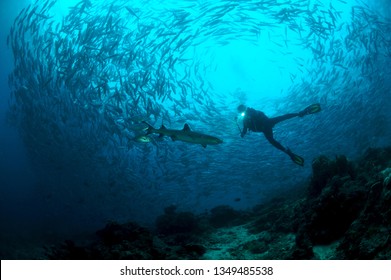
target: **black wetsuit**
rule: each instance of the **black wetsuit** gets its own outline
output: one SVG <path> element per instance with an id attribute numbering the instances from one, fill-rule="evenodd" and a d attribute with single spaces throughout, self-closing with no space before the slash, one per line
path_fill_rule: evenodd
<path id="1" fill-rule="evenodd" d="M 290 155 L 290 151 L 284 147 L 278 142 L 274 139 L 273 134 L 273 127 L 278 123 L 285 120 L 295 117 L 299 116 L 299 113 L 286 114 L 278 117 L 270 118 L 266 116 L 263 112 L 256 110 L 252 108 L 246 108 L 245 115 L 243 119 L 243 129 L 241 133 L 241 137 L 244 137 L 248 130 L 255 132 L 263 132 L 266 138 L 272 145 Z"/>

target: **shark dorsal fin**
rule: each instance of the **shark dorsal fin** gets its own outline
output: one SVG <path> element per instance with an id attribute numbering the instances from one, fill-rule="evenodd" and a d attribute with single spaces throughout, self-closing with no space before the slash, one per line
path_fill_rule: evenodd
<path id="1" fill-rule="evenodd" d="M 166 127 L 162 124 L 160 128 L 161 129 L 166 129 Z"/>
<path id="2" fill-rule="evenodd" d="M 191 130 L 188 124 L 186 122 L 183 128 L 183 131 L 190 131 Z"/>

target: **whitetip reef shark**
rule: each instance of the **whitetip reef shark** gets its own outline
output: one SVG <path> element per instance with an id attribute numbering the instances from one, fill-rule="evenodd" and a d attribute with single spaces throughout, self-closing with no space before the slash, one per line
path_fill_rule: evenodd
<path id="1" fill-rule="evenodd" d="M 192 131 L 186 122 L 182 130 L 168 129 L 163 125 L 158 129 L 155 128 L 151 125 L 146 122 L 142 122 L 148 126 L 146 134 L 156 133 L 159 134 L 159 137 L 168 136 L 174 141 L 181 141 L 189 143 L 199 144 L 203 146 L 204 148 L 208 145 L 215 145 L 223 143 L 223 140 L 216 137 L 198 132 Z"/>

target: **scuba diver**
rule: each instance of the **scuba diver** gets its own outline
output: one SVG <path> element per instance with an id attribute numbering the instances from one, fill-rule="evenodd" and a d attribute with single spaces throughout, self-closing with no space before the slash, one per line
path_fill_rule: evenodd
<path id="1" fill-rule="evenodd" d="M 263 112 L 247 107 L 243 105 L 238 106 L 238 111 L 243 118 L 243 128 L 241 131 L 239 125 L 238 126 L 241 133 L 241 137 L 244 137 L 248 130 L 255 132 L 263 132 L 267 140 L 275 147 L 286 153 L 292 160 L 295 163 L 301 166 L 304 166 L 304 159 L 301 157 L 295 154 L 288 148 L 283 147 L 279 142 L 274 139 L 273 134 L 273 128 L 277 123 L 296 117 L 302 117 L 306 115 L 311 114 L 317 113 L 321 111 L 321 107 L 319 103 L 313 104 L 298 113 L 287 114 L 280 116 L 272 118 L 267 117 Z"/>

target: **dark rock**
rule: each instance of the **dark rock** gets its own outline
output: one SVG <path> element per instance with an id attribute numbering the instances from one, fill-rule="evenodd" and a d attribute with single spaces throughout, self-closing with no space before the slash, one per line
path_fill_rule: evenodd
<path id="1" fill-rule="evenodd" d="M 254 241 L 250 241 L 244 244 L 243 249 L 247 250 L 254 254 L 260 254 L 264 253 L 268 250 L 268 246 L 266 242 L 262 240 L 252 240 Z"/>
<path id="2" fill-rule="evenodd" d="M 274 199 L 264 205 L 257 206 L 253 211 L 256 216 L 254 221 L 249 228 L 251 233 L 258 233 L 264 231 L 268 231 L 289 233 L 294 231 L 293 218 L 295 215 L 295 210 L 299 202 L 298 198 L 291 199 L 289 192 L 288 198 Z"/>
<path id="3" fill-rule="evenodd" d="M 375 182 L 367 185 L 369 192 L 364 208 L 360 215 L 351 226 L 346 233 L 340 245 L 337 249 L 338 258 L 343 259 L 389 259 L 391 256 L 391 212 L 390 208 L 391 200 L 391 193 L 381 181 Z"/>
<path id="4" fill-rule="evenodd" d="M 321 156 L 313 160 L 312 165 L 312 169 L 313 173 L 310 185 L 308 191 L 309 196 L 314 197 L 318 196 L 322 191 L 323 189 L 332 178 L 337 175 L 341 177 L 348 176 L 354 179 L 355 175 L 355 172 L 351 163 L 350 164 L 345 156 L 336 156 L 335 160 L 330 160 L 325 156 Z"/>
<path id="5" fill-rule="evenodd" d="M 183 246 L 183 248 L 186 252 L 187 254 L 192 255 L 199 257 L 206 253 L 206 248 L 204 246 L 197 244 L 187 244 Z"/>
<path id="6" fill-rule="evenodd" d="M 211 225 L 218 228 L 221 227 L 225 227 L 239 225 L 243 223 L 242 216 L 241 212 L 235 210 L 231 207 L 227 205 L 222 205 L 216 207 L 212 209 L 210 214 L 209 221 Z"/>
<path id="7" fill-rule="evenodd" d="M 44 248 L 46 249 L 46 256 L 50 259 L 72 260 L 83 260 L 94 259 L 93 257 L 87 248 L 83 248 L 82 246 L 78 246 L 73 242 L 75 241 L 67 240 L 65 242 L 57 247 Z"/>
<path id="8" fill-rule="evenodd" d="M 296 236 L 295 242 L 296 244 L 293 251 L 292 258 L 293 259 L 301 259 L 299 260 L 307 259 L 311 259 L 315 256 L 314 255 L 312 248 L 312 242 L 309 235 L 304 227 L 301 227 L 299 231 Z"/>
<path id="9" fill-rule="evenodd" d="M 326 185 L 328 181 L 332 176 L 332 174 L 330 166 L 331 164 L 329 159 L 325 156 L 320 156 L 313 160 L 312 165 L 312 173 L 313 173 L 309 189 L 308 190 L 310 196 L 316 196 L 320 194 L 322 190 Z"/>
<path id="10" fill-rule="evenodd" d="M 311 241 L 315 244 L 327 244 L 341 237 L 349 227 L 352 222 L 358 215 L 364 204 L 366 195 L 361 185 L 356 185 L 354 181 L 348 180 L 343 182 L 341 178 L 337 178 L 331 182 L 330 186 L 323 191 L 320 197 L 312 202 L 312 205 L 307 222 L 307 228 Z"/>
<path id="11" fill-rule="evenodd" d="M 104 229 L 97 231 L 97 235 L 100 237 L 104 244 L 109 246 L 121 243 L 125 240 L 132 242 L 136 240 L 142 239 L 144 243 L 148 243 L 148 245 L 152 245 L 152 237 L 149 231 L 145 228 L 141 227 L 134 223 L 119 224 L 114 222 L 109 222 Z"/>
<path id="12" fill-rule="evenodd" d="M 167 207 L 164 209 L 165 214 L 168 215 L 174 215 L 176 211 L 177 207 L 176 205 L 172 205 Z"/>
<path id="13" fill-rule="evenodd" d="M 364 206 L 367 195 L 367 190 L 361 182 L 355 181 L 356 175 L 352 164 L 350 164 L 344 156 L 337 156 L 335 160 L 330 160 L 322 156 L 313 161 L 313 174 L 309 189 L 307 198 L 297 210 L 298 216 L 294 227 L 298 230 L 297 245 L 300 250 L 296 253 L 301 256 L 308 256 L 307 252 L 308 246 L 299 243 L 306 238 L 313 244 L 327 244 L 342 237 L 348 229 L 353 221 L 358 217 Z M 299 236 L 304 234 L 306 236 Z"/>
<path id="14" fill-rule="evenodd" d="M 180 212 L 176 213 L 175 211 L 166 211 L 166 213 L 160 216 L 156 220 L 156 228 L 158 233 L 168 235 L 184 233 L 191 233 L 197 229 L 197 222 L 196 218 L 194 214 L 190 212 Z"/>

